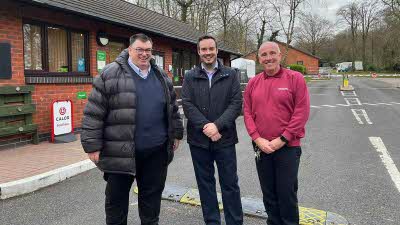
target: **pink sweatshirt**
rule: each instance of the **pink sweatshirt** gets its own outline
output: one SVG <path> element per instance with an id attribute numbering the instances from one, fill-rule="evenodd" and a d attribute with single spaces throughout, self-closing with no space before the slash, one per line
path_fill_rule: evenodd
<path id="1" fill-rule="evenodd" d="M 268 76 L 263 72 L 254 77 L 249 81 L 244 93 L 244 119 L 247 130 L 253 141 L 259 137 L 265 138 L 270 141 L 282 135 L 289 141 L 288 146 L 300 146 L 300 138 L 303 138 L 305 134 L 305 125 L 308 119 L 310 110 L 310 104 L 309 95 L 306 83 L 302 74 L 298 72 L 282 68 L 275 76 Z"/>

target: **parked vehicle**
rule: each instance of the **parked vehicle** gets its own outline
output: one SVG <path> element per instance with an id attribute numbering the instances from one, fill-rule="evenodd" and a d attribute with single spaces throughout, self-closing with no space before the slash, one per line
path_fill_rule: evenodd
<path id="1" fill-rule="evenodd" d="M 352 70 L 352 62 L 342 62 L 337 64 L 336 63 L 336 68 L 337 72 L 348 72 Z M 363 70 L 363 62 L 361 61 L 355 61 L 354 66 L 355 66 L 355 70 L 358 71 Z"/>
<path id="2" fill-rule="evenodd" d="M 234 68 L 236 68 L 245 73 L 249 80 L 250 79 L 255 76 L 255 71 L 256 69 L 255 62 L 256 61 L 242 58 L 237 58 L 239 59 L 232 60 L 231 65 Z"/>

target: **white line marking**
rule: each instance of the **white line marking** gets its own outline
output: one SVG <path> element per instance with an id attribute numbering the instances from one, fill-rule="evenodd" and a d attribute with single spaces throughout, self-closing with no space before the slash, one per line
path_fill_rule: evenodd
<path id="1" fill-rule="evenodd" d="M 400 173 L 385 146 L 381 138 L 379 137 L 369 137 L 369 139 L 371 143 L 374 147 L 379 154 L 380 152 L 380 157 L 386 168 L 391 178 L 399 192 L 400 192 Z"/>
<path id="2" fill-rule="evenodd" d="M 362 120 L 361 119 L 358 114 L 357 114 L 355 109 L 351 109 L 352 112 L 359 124 L 364 124 Z"/>
<path id="3" fill-rule="evenodd" d="M 342 106 L 346 106 L 347 107 L 351 105 L 341 104 L 337 104 L 335 105 Z"/>
<path id="4" fill-rule="evenodd" d="M 370 103 L 362 103 L 363 105 L 367 105 L 376 106 L 378 104 Z"/>
<path id="5" fill-rule="evenodd" d="M 337 107 L 338 106 L 326 105 L 321 105 L 321 106 L 333 108 Z"/>
<path id="6" fill-rule="evenodd" d="M 322 108 L 318 106 L 315 106 L 311 105 L 311 108 Z"/>
<path id="7" fill-rule="evenodd" d="M 363 116 L 365 120 L 368 124 L 373 124 L 369 118 L 365 110 L 363 109 L 351 109 L 352 112 L 359 124 L 364 124 L 364 123 L 361 118 L 360 116 Z"/>
<path id="8" fill-rule="evenodd" d="M 356 98 L 357 95 L 355 91 L 347 92 L 349 91 L 341 91 L 342 96 L 355 96 Z"/>
<path id="9" fill-rule="evenodd" d="M 339 88 L 335 87 L 323 87 L 325 88 L 317 87 L 308 87 L 308 89 L 336 89 L 336 90 Z"/>
<path id="10" fill-rule="evenodd" d="M 378 103 L 376 104 L 385 105 L 391 105 L 393 104 L 387 103 Z"/>
<path id="11" fill-rule="evenodd" d="M 389 103 L 396 104 L 400 104 L 400 103 L 396 102 L 391 102 Z"/>
<path id="12" fill-rule="evenodd" d="M 349 105 L 362 105 L 359 99 L 357 98 L 344 98 L 348 106 Z"/>

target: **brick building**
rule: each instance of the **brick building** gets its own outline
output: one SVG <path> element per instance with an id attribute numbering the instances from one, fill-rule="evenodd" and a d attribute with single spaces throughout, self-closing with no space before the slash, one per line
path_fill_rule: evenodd
<path id="1" fill-rule="evenodd" d="M 0 10 L 0 59 L 6 63 L 0 64 L 4 67 L 10 67 L 11 73 L 6 75 L 7 68 L 0 68 L 0 94 L 7 88 L 25 87 L 29 85 L 34 86 L 30 96 L 35 109 L 32 115 L 33 122 L 37 127 L 40 140 L 47 140 L 51 131 L 50 114 L 50 108 L 52 101 L 60 99 L 69 99 L 73 102 L 74 127 L 80 129 L 83 109 L 87 101 L 85 97 L 77 98 L 78 93 L 88 96 L 90 92 L 93 78 L 98 74 L 104 63 L 111 63 L 121 51 L 128 46 L 130 36 L 135 33 L 141 32 L 150 36 L 153 40 L 154 56 L 156 61 L 173 79 L 176 85 L 180 84 L 184 71 L 190 69 L 199 62 L 196 47 L 197 38 L 202 34 L 197 30 L 187 24 L 121 0 L 50 0 L 44 1 L 22 0 L 3 0 Z M 25 143 L 31 143 L 32 137 L 28 134 L 22 134 L 7 136 L 5 131 L 13 116 L 9 115 L 10 119 L 5 122 L 0 119 L 0 147 L 10 147 Z M 224 64 L 230 65 L 230 59 L 239 55 L 219 43 L 219 58 L 223 60 Z M 0 95 L 0 113 L 4 104 Z"/>
<path id="2" fill-rule="evenodd" d="M 320 58 L 304 51 L 298 49 L 291 46 L 290 45 L 288 52 L 287 58 L 286 60 L 286 64 L 298 64 L 303 65 L 305 66 L 307 70 L 307 74 L 317 74 L 319 69 L 319 62 Z M 255 51 L 243 56 L 243 58 L 250 59 L 256 61 L 257 61 L 256 57 L 257 51 Z M 278 44 L 283 56 L 285 50 L 285 43 L 279 42 L 275 42 Z"/>

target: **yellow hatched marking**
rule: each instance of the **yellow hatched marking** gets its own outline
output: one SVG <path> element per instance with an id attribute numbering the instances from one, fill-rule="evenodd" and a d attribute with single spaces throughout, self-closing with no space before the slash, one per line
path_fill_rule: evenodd
<path id="1" fill-rule="evenodd" d="M 198 206 L 202 206 L 201 205 L 199 194 L 197 189 L 191 189 L 185 194 L 183 196 L 180 201 L 182 203 Z M 219 202 L 219 209 L 222 210 L 223 208 L 223 206 L 221 202 Z"/>
<path id="2" fill-rule="evenodd" d="M 319 210 L 315 209 L 300 207 L 299 208 L 300 220 L 300 224 L 303 225 L 325 225 L 327 215 L 326 211 Z"/>

